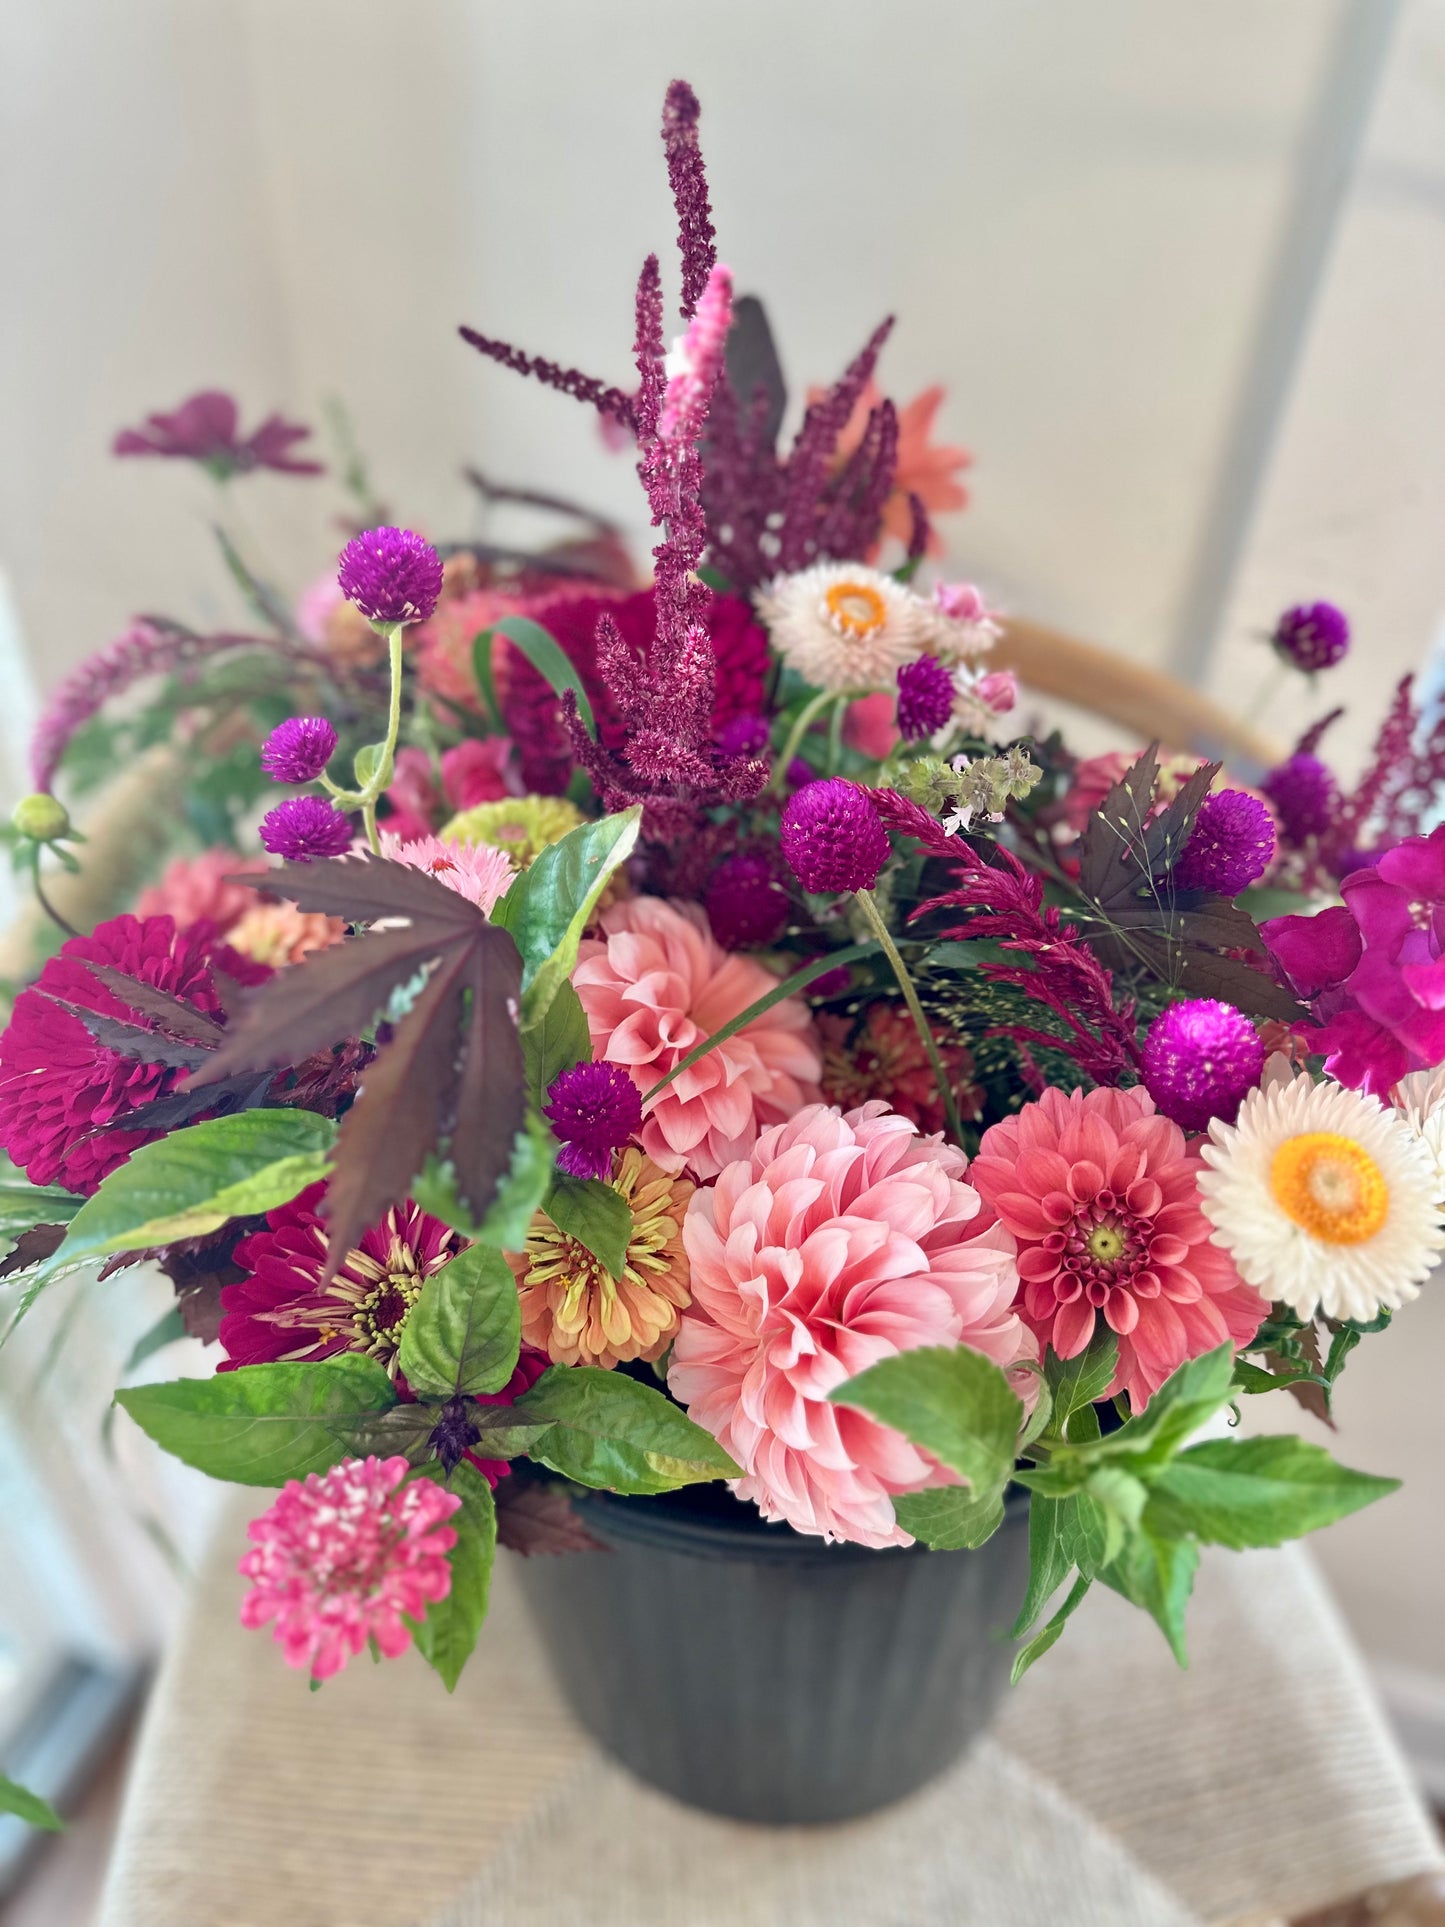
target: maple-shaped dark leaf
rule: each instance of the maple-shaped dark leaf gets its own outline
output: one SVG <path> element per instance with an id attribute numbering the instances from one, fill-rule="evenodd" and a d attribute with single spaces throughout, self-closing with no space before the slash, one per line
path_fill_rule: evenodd
<path id="1" fill-rule="evenodd" d="M 1291 992 L 1279 985 L 1269 973 L 1249 962 L 1204 948 L 1170 942 L 1163 936 L 1139 931 L 1129 937 L 1129 949 L 1135 961 L 1143 963 L 1157 977 L 1185 998 L 1210 998 L 1226 1002 L 1252 1017 L 1277 1019 L 1296 1027 L 1307 1028 L 1313 1021 Z"/>
<path id="2" fill-rule="evenodd" d="M 478 1220 L 485 1215 L 509 1166 L 525 1114 L 525 1078 L 518 1022 L 523 964 L 513 938 L 467 900 L 421 871 L 364 852 L 325 862 L 282 864 L 266 875 L 266 888 L 308 910 L 371 928 L 310 956 L 245 994 L 218 1050 L 187 1082 L 198 1090 L 234 1074 L 300 1063 L 320 1049 L 361 1036 L 398 991 L 422 981 L 408 1011 L 362 1073 L 358 1095 L 343 1122 L 326 1199 L 331 1269 L 390 1205 L 401 1200 L 429 1153 L 446 1142 L 458 1194 Z"/>
<path id="3" fill-rule="evenodd" d="M 495 1495 L 497 1543 L 525 1556 L 609 1549 L 588 1532 L 570 1498 L 566 1486 L 546 1477 L 529 1476 L 520 1466 L 498 1484 Z"/>
<path id="4" fill-rule="evenodd" d="M 119 1132 L 175 1130 L 204 1119 L 232 1115 L 272 1103 L 273 1074 L 269 1071 L 259 1076 L 249 1071 L 198 1089 L 180 1088 L 122 1114 L 95 1128 L 87 1137 Z M 291 1100 L 291 1108 L 315 1108 Z"/>
<path id="5" fill-rule="evenodd" d="M 212 1046 L 183 1040 L 146 1025 L 133 1023 L 66 1000 L 42 990 L 41 995 L 81 1023 L 93 1040 L 103 1048 L 144 1063 L 163 1067 L 193 1070 L 203 1065 Z"/>
<path id="6" fill-rule="evenodd" d="M 153 1020 L 158 1029 L 173 1037 L 208 1048 L 214 1047 L 223 1034 L 222 1026 L 183 1000 L 108 965 L 88 960 L 85 967 L 129 1009 Z"/>
<path id="7" fill-rule="evenodd" d="M 41 1223 L 27 1229 L 16 1238 L 8 1254 L 0 1264 L 0 1280 L 22 1272 L 52 1256 L 64 1240 L 69 1228 L 66 1224 Z"/>
<path id="8" fill-rule="evenodd" d="M 1088 822 L 1079 844 L 1080 886 L 1088 901 L 1116 922 L 1118 912 L 1141 911 L 1152 904 L 1157 912 L 1161 884 L 1181 855 L 1199 811 L 1221 766 L 1203 762 L 1152 820 L 1158 776 L 1158 744 L 1150 746 L 1112 789 Z"/>

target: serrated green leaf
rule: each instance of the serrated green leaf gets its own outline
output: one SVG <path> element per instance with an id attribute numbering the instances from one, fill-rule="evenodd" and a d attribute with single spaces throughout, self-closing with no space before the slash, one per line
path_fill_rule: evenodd
<path id="1" fill-rule="evenodd" d="M 1117 1339 L 1102 1323 L 1089 1345 L 1073 1358 L 1062 1359 L 1050 1348 L 1045 1352 L 1044 1375 L 1053 1399 L 1052 1430 L 1062 1437 L 1069 1438 L 1069 1421 L 1077 1410 L 1088 1408 L 1103 1396 L 1117 1369 L 1118 1355 Z"/>
<path id="2" fill-rule="evenodd" d="M 1001 1496 L 1013 1468 L 1016 1442 L 1023 1423 L 1023 1407 L 1000 1368 L 977 1352 L 960 1346 L 917 1348 L 883 1360 L 832 1391 L 831 1402 L 862 1408 L 935 1456 L 967 1480 L 975 1500 Z"/>
<path id="3" fill-rule="evenodd" d="M 1011 1683 L 1016 1684 L 1035 1662 L 1057 1642 L 1068 1619 L 1081 1603 L 1088 1591 L 1091 1582 L 1080 1574 L 1063 1604 L 1037 1635 L 1015 1656 L 1011 1673 Z"/>
<path id="4" fill-rule="evenodd" d="M 397 1405 L 397 1394 L 383 1366 L 361 1354 L 341 1354 L 327 1361 L 271 1363 L 244 1367 L 206 1379 L 187 1379 L 122 1389 L 114 1397 L 149 1437 L 175 1456 L 212 1477 L 246 1485 L 275 1486 L 375 1449 L 377 1427 Z M 429 1430 L 433 1421 L 424 1406 L 407 1406 L 397 1416 L 413 1429 Z"/>
<path id="5" fill-rule="evenodd" d="M 562 983 L 570 981 L 582 935 L 611 876 L 633 851 L 639 834 L 641 805 L 580 826 L 543 850 L 516 880 L 492 916 L 512 934 L 523 961 L 522 1036 L 544 1018 Z"/>
<path id="6" fill-rule="evenodd" d="M 520 1303 L 515 1278 L 498 1250 L 478 1243 L 465 1249 L 427 1279 L 404 1324 L 397 1363 L 411 1389 L 423 1397 L 449 1397 L 501 1390 L 516 1368 L 521 1338 Z"/>
<path id="7" fill-rule="evenodd" d="M 1183 1452 L 1161 1471 L 1151 1488 L 1146 1519 L 1150 1530 L 1165 1538 L 1193 1534 L 1202 1540 L 1235 1548 L 1275 1546 L 1334 1522 L 1398 1488 L 1401 1481 L 1359 1472 L 1338 1464 L 1325 1449 L 1293 1436 L 1208 1440 Z"/>
<path id="8" fill-rule="evenodd" d="M 540 1114 L 547 1102 L 549 1086 L 562 1073 L 580 1062 L 591 1062 L 592 1050 L 587 1019 L 576 991 L 569 980 L 558 985 L 551 1004 L 536 1025 L 522 1034 L 529 1101 Z"/>
<path id="9" fill-rule="evenodd" d="M 51 1804 L 13 1780 L 0 1773 L 0 1814 L 12 1814 L 28 1825 L 38 1830 L 54 1832 L 63 1831 L 65 1824 Z"/>
<path id="10" fill-rule="evenodd" d="M 514 1140 L 512 1161 L 480 1226 L 457 1194 L 450 1160 L 430 1159 L 410 1187 L 412 1196 L 421 1207 L 476 1241 L 504 1251 L 521 1251 L 525 1246 L 529 1227 L 551 1184 L 558 1145 L 545 1119 L 532 1112 Z"/>
<path id="11" fill-rule="evenodd" d="M 541 1414 L 552 1420 L 548 1432 L 532 1447 L 531 1456 L 553 1470 L 586 1486 L 632 1494 L 658 1493 L 689 1483 L 740 1476 L 740 1470 L 718 1442 L 660 1393 L 617 1371 L 580 1367 L 551 1367 L 511 1408 L 520 1415 Z"/>
<path id="12" fill-rule="evenodd" d="M 429 1605 L 425 1618 L 413 1628 L 417 1649 L 438 1674 L 449 1692 L 453 1690 L 475 1645 L 486 1616 L 496 1543 L 496 1515 L 492 1493 L 486 1479 L 464 1459 L 445 1480 L 446 1489 L 461 1498 L 462 1503 L 449 1522 L 459 1537 L 450 1554 L 451 1586 L 445 1598 Z"/>
<path id="13" fill-rule="evenodd" d="M 944 1487 L 895 1497 L 893 1507 L 898 1524 L 922 1542 L 937 1550 L 974 1549 L 985 1543 L 1004 1521 L 1003 1500 L 991 1493 L 978 1500 L 964 1487 Z"/>
<path id="14" fill-rule="evenodd" d="M 1227 1341 L 1214 1350 L 1187 1361 L 1156 1392 L 1144 1411 L 1130 1418 L 1119 1430 L 1091 1444 L 1087 1450 L 1096 1458 L 1123 1458 L 1137 1462 L 1128 1468 L 1148 1475 L 1171 1459 L 1181 1445 L 1231 1399 L 1233 1392 L 1233 1346 Z"/>
<path id="15" fill-rule="evenodd" d="M 1146 1526 L 1132 1533 L 1118 1558 L 1098 1573 L 1099 1580 L 1150 1614 L 1163 1631 L 1180 1666 L 1188 1665 L 1184 1640 L 1184 1616 L 1199 1561 L 1199 1550 L 1192 1540 L 1156 1536 Z"/>
<path id="16" fill-rule="evenodd" d="M 1074 1499 L 1051 1499 L 1035 1495 L 1031 1500 L 1029 1524 L 1030 1572 L 1028 1588 L 1010 1636 L 1021 1638 L 1034 1623 L 1048 1601 L 1065 1581 L 1074 1564 L 1072 1552 L 1066 1548 L 1064 1513 L 1075 1504 Z"/>
<path id="17" fill-rule="evenodd" d="M 542 1208 L 558 1229 L 585 1247 L 604 1265 L 615 1280 L 622 1276 L 633 1227 L 632 1212 L 625 1199 L 612 1185 L 597 1180 L 580 1179 L 557 1173 Z"/>
<path id="18" fill-rule="evenodd" d="M 500 632 L 519 650 L 559 696 L 569 691 L 575 696 L 579 713 L 589 735 L 596 739 L 596 725 L 589 698 L 577 670 L 555 639 L 543 626 L 528 618 L 510 615 L 500 620 L 482 641 L 488 643 L 492 634 Z"/>

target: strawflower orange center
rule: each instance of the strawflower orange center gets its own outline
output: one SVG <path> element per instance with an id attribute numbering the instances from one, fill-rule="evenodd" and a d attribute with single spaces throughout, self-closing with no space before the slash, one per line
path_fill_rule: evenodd
<path id="1" fill-rule="evenodd" d="M 1389 1202 L 1388 1184 L 1377 1163 L 1360 1144 L 1344 1136 L 1326 1131 L 1294 1135 L 1279 1146 L 1271 1165 L 1269 1182 L 1273 1197 L 1284 1212 L 1312 1236 L 1330 1245 L 1360 1244 L 1376 1235 L 1386 1220 Z"/>
<path id="2" fill-rule="evenodd" d="M 845 580 L 832 585 L 825 591 L 825 600 L 830 617 L 843 634 L 853 639 L 861 639 L 871 635 L 884 626 L 887 620 L 887 605 L 878 590 L 865 582 Z"/>

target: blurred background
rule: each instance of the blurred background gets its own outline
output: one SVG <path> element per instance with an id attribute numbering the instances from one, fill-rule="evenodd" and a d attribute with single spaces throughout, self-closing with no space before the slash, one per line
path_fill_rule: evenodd
<path id="1" fill-rule="evenodd" d="M 614 516 L 645 547 L 642 495 L 588 412 L 484 362 L 456 337 L 460 321 L 611 380 L 628 381 L 633 285 L 642 255 L 669 242 L 672 215 L 655 127 L 666 81 L 682 73 L 698 88 L 721 258 L 768 304 L 794 399 L 839 371 L 885 311 L 900 316 L 881 374 L 898 401 L 943 382 L 938 436 L 973 451 L 968 510 L 940 522 L 946 575 L 976 577 L 999 603 L 1209 689 L 1286 742 L 1336 700 L 1349 706 L 1332 744 L 1343 767 L 1358 765 L 1399 675 L 1435 671 L 1445 589 L 1445 0 L 751 0 L 727 5 L 581 0 L 12 0 L 0 13 L 0 245 L 8 273 L 0 320 L 0 773 L 9 801 L 25 789 L 24 742 L 45 691 L 144 610 L 218 626 L 244 614 L 210 538 L 216 503 L 190 465 L 112 461 L 114 431 L 207 386 L 237 395 L 247 427 L 274 408 L 319 427 L 328 401 L 344 403 L 377 491 L 397 518 L 440 538 L 474 533 L 480 506 L 461 469 L 568 493 Z M 35 1320 L 0 1368 L 0 1734 L 59 1648 L 128 1661 L 160 1640 L 208 1501 L 172 1463 L 161 1472 L 128 1437 L 99 1437 L 105 1393 L 147 1316 L 144 1282 L 116 1282 Z M 1445 1348 L 1445 1290 L 1438 1285 L 1352 1361 L 1337 1403 L 1343 1459 L 1408 1480 L 1404 1492 L 1313 1542 L 1420 1774 L 1445 1802 L 1445 1409 L 1435 1392 Z M 260 473 L 239 484 L 248 552 L 293 594 L 327 568 L 341 539 L 335 487 Z M 1262 634 L 1285 604 L 1325 597 L 1348 610 L 1357 642 L 1326 693 L 1268 683 Z M 187 1370 L 178 1346 L 143 1369 Z"/>

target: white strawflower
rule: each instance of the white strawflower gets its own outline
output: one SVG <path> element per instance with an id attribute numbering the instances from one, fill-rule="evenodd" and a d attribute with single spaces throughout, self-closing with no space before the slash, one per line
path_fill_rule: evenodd
<path id="1" fill-rule="evenodd" d="M 918 655 L 931 626 L 930 607 L 889 576 L 857 563 L 822 563 L 792 575 L 779 576 L 761 588 L 754 597 L 758 613 L 783 661 L 817 690 L 838 693 L 892 688 L 899 668 Z"/>
<path id="2" fill-rule="evenodd" d="M 1399 1081 L 1393 1094 L 1397 1111 L 1409 1130 L 1421 1143 L 1433 1164 L 1436 1202 L 1445 1204 L 1445 1066 L 1433 1070 L 1411 1073 Z"/>
<path id="3" fill-rule="evenodd" d="M 1404 1121 L 1377 1099 L 1327 1080 L 1317 1085 L 1303 1074 L 1249 1092 L 1232 1127 L 1216 1120 L 1200 1152 L 1209 1168 L 1197 1180 L 1205 1213 L 1215 1227 L 1213 1241 L 1228 1250 L 1242 1276 L 1265 1296 L 1287 1305 L 1305 1320 L 1316 1314 L 1365 1322 L 1414 1298 L 1445 1244 L 1432 1159 Z"/>

